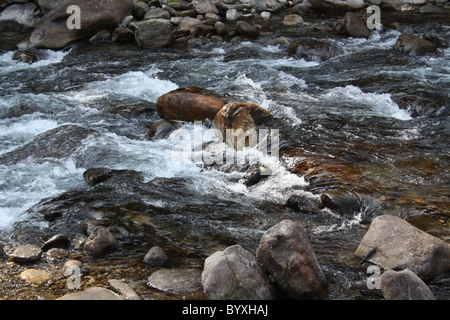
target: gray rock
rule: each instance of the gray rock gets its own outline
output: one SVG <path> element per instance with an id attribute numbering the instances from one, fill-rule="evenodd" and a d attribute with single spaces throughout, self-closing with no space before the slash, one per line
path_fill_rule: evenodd
<path id="1" fill-rule="evenodd" d="M 138 28 L 135 33 L 136 41 L 139 46 L 144 48 L 149 47 L 167 47 L 172 43 L 173 39 L 173 35 L 172 33 L 173 29 L 172 25 L 168 20 L 160 19 L 152 19 L 140 23 Z"/>
<path id="2" fill-rule="evenodd" d="M 69 244 L 70 246 L 70 240 L 65 235 L 61 234 L 56 234 L 58 235 L 53 236 L 44 243 L 41 247 L 41 251 L 46 251 L 52 248 L 66 248 Z"/>
<path id="3" fill-rule="evenodd" d="M 36 0 L 37 4 L 41 10 L 42 12 L 46 13 L 54 9 L 65 1 L 66 0 Z"/>
<path id="4" fill-rule="evenodd" d="M 110 290 L 104 288 L 98 287 L 92 287 L 81 292 L 71 293 L 58 298 L 55 300 L 125 300 L 117 294 Z"/>
<path id="5" fill-rule="evenodd" d="M 40 260 L 42 256 L 42 250 L 38 247 L 34 245 L 28 244 L 24 245 L 21 245 L 15 248 L 14 249 L 12 253 L 10 255 L 11 260 L 17 263 L 25 263 L 34 262 Z"/>
<path id="6" fill-rule="evenodd" d="M 194 269 L 161 269 L 154 272 L 149 276 L 148 280 L 147 285 L 158 290 L 169 293 L 176 294 L 193 292 L 201 288 L 201 271 Z"/>
<path id="7" fill-rule="evenodd" d="M 117 241 L 107 228 L 102 226 L 97 226 L 87 238 L 84 244 L 84 249 L 85 253 L 93 257 L 97 257 L 102 255 L 117 245 Z"/>
<path id="8" fill-rule="evenodd" d="M 317 299 L 322 297 L 327 292 L 328 284 L 324 274 L 316 259 L 315 253 L 309 240 L 303 228 L 296 222 L 289 220 L 284 220 L 265 232 L 257 250 L 257 257 L 267 271 L 274 279 L 277 285 L 289 298 L 296 299 Z"/>
<path id="9" fill-rule="evenodd" d="M 371 224 L 369 229 L 361 241 L 355 253 L 355 255 L 365 261 L 368 261 L 381 267 L 386 270 L 392 269 L 397 270 L 409 269 L 421 278 L 425 280 L 444 274 L 450 270 L 450 246 L 441 240 L 413 226 L 399 217 L 388 215 L 383 215 L 374 219 Z"/>
<path id="10" fill-rule="evenodd" d="M 110 279 L 109 281 L 108 279 L 108 284 L 112 289 L 120 294 L 127 300 L 142 300 L 142 298 L 127 284 L 123 281 L 114 279 Z"/>
<path id="11" fill-rule="evenodd" d="M 370 36 L 370 31 L 367 26 L 365 22 L 355 13 L 353 12 L 347 12 L 344 17 L 344 28 L 345 30 L 350 36 L 355 37 L 364 37 L 366 38 Z"/>
<path id="12" fill-rule="evenodd" d="M 36 12 L 37 6 L 31 3 L 27 3 L 23 4 L 13 4 L 9 6 L 0 12 L 0 25 L 7 24 L 11 24 L 11 22 L 14 22 L 25 27 L 29 27 L 30 28 L 35 26 L 38 20 L 38 13 Z"/>
<path id="13" fill-rule="evenodd" d="M 414 273 L 407 269 L 400 271 L 388 270 L 381 275 L 380 282 L 381 291 L 385 300 L 436 300 L 433 294 L 426 284 Z"/>
<path id="14" fill-rule="evenodd" d="M 197 12 L 197 13 L 201 14 L 212 13 L 219 13 L 218 9 L 217 8 L 211 0 L 198 0 L 198 2 L 194 7 Z"/>
<path id="15" fill-rule="evenodd" d="M 158 246 L 154 246 L 148 251 L 144 257 L 143 261 L 147 264 L 154 267 L 158 267 L 161 266 L 167 261 L 168 257 L 164 250 L 160 247 Z"/>
<path id="16" fill-rule="evenodd" d="M 402 53 L 406 55 L 415 56 L 420 56 L 425 55 L 429 53 L 433 53 L 437 50 L 438 46 L 434 43 L 428 40 L 422 38 L 416 35 L 409 34 L 403 33 L 399 37 L 394 45 L 393 49 Z"/>
<path id="17" fill-rule="evenodd" d="M 236 24 L 236 30 L 240 35 L 252 38 L 255 38 L 259 36 L 260 35 L 260 31 L 256 28 L 250 24 L 244 21 L 238 21 Z"/>
<path id="18" fill-rule="evenodd" d="M 312 7 L 315 11 L 322 12 L 328 14 L 343 14 L 348 11 L 358 10 L 362 8 L 367 4 L 362 0 L 308 0 Z"/>
<path id="19" fill-rule="evenodd" d="M 169 137 L 171 133 L 177 129 L 177 126 L 175 122 L 166 120 L 162 120 L 155 123 L 150 126 L 149 131 L 146 137 L 147 139 L 151 140 L 155 140 L 164 139 Z"/>
<path id="20" fill-rule="evenodd" d="M 202 274 L 202 282 L 204 291 L 211 299 L 218 300 L 268 300 L 275 299 L 274 289 L 267 275 L 257 261 L 254 255 L 239 245 L 235 245 L 227 248 L 223 251 L 216 252 L 205 260 L 204 267 Z"/>
<path id="21" fill-rule="evenodd" d="M 134 6 L 133 13 L 134 17 L 139 20 L 142 20 L 147 12 L 151 9 L 149 7 L 145 2 L 141 1 L 138 1 Z"/>
<path id="22" fill-rule="evenodd" d="M 146 14 L 145 13 L 144 20 L 155 19 L 167 19 L 167 20 L 171 18 L 171 16 L 169 12 L 163 9 L 150 9 Z"/>

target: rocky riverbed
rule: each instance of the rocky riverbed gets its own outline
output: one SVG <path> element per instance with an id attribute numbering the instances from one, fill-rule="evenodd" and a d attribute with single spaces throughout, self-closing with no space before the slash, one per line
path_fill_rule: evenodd
<path id="1" fill-rule="evenodd" d="M 87 299 L 411 299 L 449 299 L 450 229 L 448 194 L 448 142 L 449 1 L 246 1 L 242 0 L 156 1 L 29 1 L 0 0 L 0 30 L 3 40 L 0 46 L 0 125 L 2 129 L 0 149 L 0 298 L 8 300 Z M 279 159 L 246 144 L 253 159 L 242 165 L 216 163 L 210 158 L 222 152 L 244 152 L 233 144 L 240 136 L 226 137 L 227 130 L 275 130 L 279 130 Z M 366 6 L 375 4 L 381 8 L 381 30 L 368 30 Z M 81 10 L 81 29 L 67 28 L 67 6 L 76 4 Z M 195 138 L 188 143 L 188 162 L 173 154 L 186 134 Z M 272 135 L 268 148 L 277 142 Z"/>

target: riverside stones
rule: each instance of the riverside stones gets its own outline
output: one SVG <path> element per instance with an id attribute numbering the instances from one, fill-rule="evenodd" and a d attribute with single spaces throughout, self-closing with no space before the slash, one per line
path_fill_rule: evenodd
<path id="1" fill-rule="evenodd" d="M 345 30 L 350 36 L 355 37 L 364 37 L 366 38 L 370 36 L 370 31 L 367 27 L 366 23 L 356 14 L 353 12 L 347 12 L 344 17 L 344 28 Z"/>
<path id="2" fill-rule="evenodd" d="M 97 257 L 102 255 L 117 245 L 117 241 L 107 228 L 102 226 L 96 226 L 86 240 L 84 245 L 84 249 L 85 253 L 93 257 Z"/>
<path id="3" fill-rule="evenodd" d="M 138 25 L 138 29 L 136 30 L 135 35 L 136 41 L 139 47 L 145 48 L 150 47 L 161 48 L 169 46 L 173 40 L 173 27 L 169 20 L 163 19 L 151 19 L 142 22 Z"/>
<path id="4" fill-rule="evenodd" d="M 28 244 L 24 245 L 21 245 L 15 248 L 11 254 L 10 255 L 10 259 L 15 262 L 18 263 L 25 263 L 34 262 L 40 260 L 42 256 L 42 250 L 38 247 L 34 245 Z"/>
<path id="5" fill-rule="evenodd" d="M 361 241 L 355 253 L 355 255 L 363 260 L 377 265 L 386 270 L 392 269 L 397 270 L 409 269 L 423 279 L 427 280 L 446 273 L 450 270 L 450 246 L 441 240 L 413 226 L 399 217 L 387 215 L 383 215 L 374 219 L 371 224 L 369 229 Z"/>
<path id="6" fill-rule="evenodd" d="M 43 270 L 35 269 L 27 269 L 19 274 L 19 278 L 26 281 L 27 283 L 32 284 L 41 284 L 46 282 L 50 280 L 51 278 L 50 274 Z"/>
<path id="7" fill-rule="evenodd" d="M 206 259 L 204 265 L 204 269 L 202 273 L 202 282 L 205 294 L 214 300 L 222 300 L 226 299 L 233 300 L 269 300 L 275 298 L 274 289 L 271 284 L 267 275 L 257 261 L 253 254 L 239 245 L 235 245 L 227 248 L 223 251 L 219 251 L 213 254 Z"/>
<path id="8" fill-rule="evenodd" d="M 104 288 L 98 287 L 92 287 L 80 292 L 73 293 L 67 294 L 56 299 L 57 300 L 125 300 L 122 297 L 110 290 Z"/>
<path id="9" fill-rule="evenodd" d="M 201 288 L 201 271 L 194 269 L 161 269 L 154 272 L 149 276 L 147 284 L 148 286 L 159 290 L 165 292 L 174 294 L 185 293 L 193 292 Z"/>
<path id="10" fill-rule="evenodd" d="M 294 299 L 318 299 L 325 295 L 328 288 L 328 284 L 324 274 L 316 259 L 314 251 L 308 238 L 302 227 L 296 222 L 289 220 L 283 220 L 264 233 L 257 250 L 256 254 L 258 259 L 264 266 L 267 271 L 273 278 L 278 286 L 287 297 Z"/>
<path id="11" fill-rule="evenodd" d="M 380 282 L 380 286 L 383 297 L 387 300 L 436 300 L 433 294 L 426 284 L 414 273 L 410 270 L 406 269 L 401 271 L 388 270 L 381 275 Z"/>
<path id="12" fill-rule="evenodd" d="M 160 247 L 158 246 L 154 246 L 148 251 L 144 257 L 143 261 L 147 264 L 154 267 L 158 267 L 161 266 L 167 261 L 168 257 L 164 250 Z"/>

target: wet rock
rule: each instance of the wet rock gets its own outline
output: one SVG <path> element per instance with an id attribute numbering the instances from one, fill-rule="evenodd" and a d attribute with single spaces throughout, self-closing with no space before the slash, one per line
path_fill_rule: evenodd
<path id="1" fill-rule="evenodd" d="M 58 159 L 67 157 L 82 145 L 83 140 L 96 131 L 73 125 L 66 125 L 43 133 L 37 136 L 28 144 L 4 155 L 0 156 L 0 164 L 13 164 L 26 159 L 29 157 L 38 162 L 43 162 L 49 158 L 54 158 Z"/>
<path id="2" fill-rule="evenodd" d="M 157 267 L 161 266 L 167 261 L 168 257 L 164 250 L 160 247 L 158 246 L 154 246 L 148 251 L 144 257 L 143 262 L 153 267 Z"/>
<path id="3" fill-rule="evenodd" d="M 13 56 L 12 59 L 17 61 L 21 61 L 21 62 L 30 64 L 34 63 L 38 61 L 38 57 L 36 54 L 29 52 L 16 51 Z"/>
<path id="4" fill-rule="evenodd" d="M 105 181 L 113 176 L 113 173 L 111 169 L 107 168 L 93 168 L 86 170 L 83 174 L 83 176 L 85 180 L 89 185 L 94 186 L 101 182 Z"/>
<path id="5" fill-rule="evenodd" d="M 26 281 L 26 283 L 31 284 L 41 284 L 46 282 L 50 280 L 51 278 L 50 274 L 43 270 L 35 269 L 27 269 L 19 274 L 19 278 Z"/>
<path id="6" fill-rule="evenodd" d="M 84 264 L 81 261 L 72 259 L 65 262 L 61 269 L 62 274 L 67 277 L 76 274 L 86 274 L 89 272 Z"/>
<path id="7" fill-rule="evenodd" d="M 37 4 L 41 10 L 42 12 L 46 13 L 54 9 L 66 0 L 36 0 Z"/>
<path id="8" fill-rule="evenodd" d="M 171 17 L 170 13 L 166 10 L 162 9 L 155 8 L 157 9 L 150 9 L 146 14 L 145 13 L 144 20 L 157 19 L 164 19 L 169 20 Z"/>
<path id="9" fill-rule="evenodd" d="M 161 269 L 152 273 L 148 278 L 147 286 L 148 286 L 159 290 L 168 293 L 176 294 L 193 292 L 201 288 L 201 271 L 194 269 Z"/>
<path id="10" fill-rule="evenodd" d="M 343 14 L 348 11 L 358 10 L 362 8 L 367 4 L 362 0 L 309 0 L 310 5 L 315 11 L 334 15 L 339 14 Z"/>
<path id="11" fill-rule="evenodd" d="M 325 295 L 328 288 L 328 284 L 324 274 L 316 259 L 315 253 L 305 232 L 299 224 L 290 220 L 282 221 L 265 232 L 257 249 L 257 257 L 267 271 L 274 279 L 276 284 L 289 298 L 296 299 L 318 299 Z"/>
<path id="12" fill-rule="evenodd" d="M 393 95 L 392 98 L 397 104 L 400 108 L 407 111 L 413 117 L 430 116 L 437 115 L 441 109 L 439 103 L 430 99 L 426 97 L 417 95 L 409 94 L 405 94 L 401 94 Z"/>
<path id="13" fill-rule="evenodd" d="M 150 47 L 161 48 L 170 46 L 173 40 L 173 27 L 171 23 L 167 20 L 163 19 L 151 19 L 140 23 L 135 33 L 136 41 L 139 47 L 145 48 Z"/>
<path id="14" fill-rule="evenodd" d="M 123 281 L 122 280 L 110 279 L 109 281 L 108 279 L 108 284 L 112 289 L 113 290 L 121 295 L 127 300 L 142 300 L 142 298 L 127 284 Z"/>
<path id="15" fill-rule="evenodd" d="M 110 41 L 112 37 L 112 33 L 110 30 L 106 30 L 106 29 L 98 32 L 93 36 L 89 39 L 89 42 L 94 45 L 97 44 Z"/>
<path id="16" fill-rule="evenodd" d="M 152 124 L 149 128 L 149 131 L 146 137 L 146 139 L 151 140 L 156 140 L 165 139 L 169 137 L 171 133 L 177 129 L 177 125 L 175 122 L 166 120 L 162 120 Z"/>
<path id="17" fill-rule="evenodd" d="M 304 39 L 293 43 L 289 46 L 288 51 L 289 53 L 299 59 L 304 59 L 308 61 L 322 62 L 330 59 L 342 54 L 342 50 L 333 44 L 325 41 L 313 39 Z"/>
<path id="18" fill-rule="evenodd" d="M 133 0 L 115 0 L 107 1 L 85 0 L 70 0 L 65 3 L 66 5 L 57 7 L 40 19 L 28 40 L 27 48 L 37 48 L 60 49 L 64 47 L 71 42 L 82 39 L 88 39 L 94 35 L 99 31 L 105 29 L 113 28 L 119 25 L 126 16 L 130 15 L 133 8 Z M 66 12 L 69 5 L 75 5 L 79 7 L 81 11 L 80 20 L 82 28 L 79 29 L 75 28 L 71 29 L 67 27 L 68 14 Z"/>
<path id="19" fill-rule="evenodd" d="M 262 166 L 258 166 L 258 167 L 254 169 L 244 176 L 244 184 L 248 187 L 249 187 L 258 183 L 262 180 L 267 178 L 268 177 L 272 174 L 271 170 Z"/>
<path id="20" fill-rule="evenodd" d="M 121 43 L 126 42 L 134 42 L 135 40 L 135 35 L 133 31 L 127 28 L 119 27 L 120 28 L 116 28 L 112 34 L 112 41 Z"/>
<path id="21" fill-rule="evenodd" d="M 259 137 L 259 129 L 269 129 L 274 123 L 273 117 L 269 111 L 255 104 L 238 102 L 227 103 L 214 117 L 213 124 L 216 135 L 223 141 L 227 143 L 231 147 L 241 151 L 245 147 L 255 147 L 257 142 L 264 137 Z"/>
<path id="22" fill-rule="evenodd" d="M 403 33 L 399 37 L 394 45 L 393 49 L 402 53 L 406 55 L 415 56 L 420 56 L 436 52 L 438 46 L 432 42 L 415 35 Z"/>
<path id="23" fill-rule="evenodd" d="M 304 21 L 302 17 L 296 14 L 292 14 L 285 16 L 283 20 L 283 24 L 287 26 L 296 26 L 302 24 Z"/>
<path id="24" fill-rule="evenodd" d="M 146 13 L 150 10 L 149 6 L 145 2 L 141 1 L 139 1 L 135 3 L 133 11 L 133 15 L 136 19 L 141 20 L 143 19 Z"/>
<path id="25" fill-rule="evenodd" d="M 366 38 L 370 36 L 370 30 L 368 29 L 366 24 L 356 13 L 352 12 L 347 12 L 344 17 L 344 28 L 345 30 L 350 36 L 355 37 L 364 37 Z"/>
<path id="26" fill-rule="evenodd" d="M 12 253 L 10 255 L 10 259 L 15 262 L 18 263 L 28 263 L 37 261 L 41 259 L 42 255 L 42 250 L 38 247 L 34 245 L 28 244 L 24 245 L 21 245 L 15 248 L 14 249 Z"/>
<path id="27" fill-rule="evenodd" d="M 267 275 L 257 261 L 253 254 L 239 245 L 235 245 L 227 248 L 223 251 L 216 252 L 205 260 L 204 267 L 202 274 L 202 282 L 205 294 L 214 300 L 268 300 L 275 299 L 274 289 Z"/>
<path id="28" fill-rule="evenodd" d="M 260 35 L 260 31 L 258 29 L 247 22 L 243 21 L 238 21 L 236 24 L 236 30 L 238 34 L 244 36 L 244 37 L 255 38 L 259 36 Z"/>
<path id="29" fill-rule="evenodd" d="M 98 287 L 93 287 L 83 291 L 74 293 L 67 294 L 56 299 L 57 300 L 125 300 L 117 294 L 110 290 L 104 288 Z"/>
<path id="30" fill-rule="evenodd" d="M 37 9 L 36 5 L 31 3 L 25 3 L 23 4 L 12 4 L 0 12 L 0 26 L 5 26 L 10 28 L 14 25 L 27 28 L 31 28 L 35 26 L 38 20 L 38 16 Z"/>
<path id="31" fill-rule="evenodd" d="M 407 269 L 400 271 L 388 270 L 381 275 L 380 284 L 382 294 L 385 300 L 436 300 L 433 294 L 426 284 L 413 272 Z"/>
<path id="32" fill-rule="evenodd" d="M 84 252 L 89 255 L 95 257 L 101 256 L 117 245 L 117 241 L 107 228 L 102 226 L 97 226 L 87 238 L 84 244 Z"/>
<path id="33" fill-rule="evenodd" d="M 172 91 L 160 97 L 157 101 L 157 111 L 159 116 L 164 119 L 169 120 L 196 121 L 204 121 L 208 119 L 212 120 L 220 109 L 224 106 L 225 102 L 218 98 L 214 97 L 208 94 L 214 94 L 209 91 L 204 89 L 193 87 L 188 87 Z"/>
<path id="34" fill-rule="evenodd" d="M 373 220 L 368 231 L 361 241 L 355 253 L 356 256 L 365 261 L 368 261 L 381 267 L 386 270 L 392 269 L 397 270 L 409 269 L 421 278 L 425 280 L 431 279 L 439 275 L 444 274 L 450 270 L 450 246 L 441 240 L 426 233 L 418 229 L 402 219 L 398 217 L 387 215 L 382 215 Z"/>
<path id="35" fill-rule="evenodd" d="M 335 211 L 341 215 L 347 215 L 351 216 L 357 213 L 361 210 L 360 200 L 359 195 L 355 193 L 342 190 L 336 190 L 323 193 L 321 199 L 320 208 L 328 208 Z"/>
<path id="36" fill-rule="evenodd" d="M 447 42 L 445 40 L 430 33 L 426 33 L 421 37 L 424 39 L 432 42 L 440 48 L 448 48 L 449 46 Z"/>
<path id="37" fill-rule="evenodd" d="M 62 234 L 58 234 L 53 236 L 49 239 L 41 246 L 41 250 L 43 251 L 47 251 L 52 248 L 65 248 L 69 246 L 70 244 L 70 239 L 64 235 Z"/>
<path id="38" fill-rule="evenodd" d="M 319 212 L 319 208 L 316 203 L 304 196 L 298 195 L 294 195 L 290 197 L 289 197 L 286 203 L 286 207 L 296 212 L 305 213 L 317 213 Z"/>
<path id="39" fill-rule="evenodd" d="M 3 259 L 7 257 L 7 256 L 4 250 L 2 245 L 0 243 L 0 259 Z"/>

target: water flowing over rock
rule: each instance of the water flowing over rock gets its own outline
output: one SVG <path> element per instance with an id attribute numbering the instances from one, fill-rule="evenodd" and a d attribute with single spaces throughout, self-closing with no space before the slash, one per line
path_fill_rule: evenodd
<path id="1" fill-rule="evenodd" d="M 399 36 L 399 37 L 394 45 L 393 49 L 402 53 L 406 55 L 415 56 L 421 56 L 426 54 L 435 52 L 437 50 L 438 46 L 432 42 L 415 35 L 404 33 Z"/>
<path id="2" fill-rule="evenodd" d="M 414 273 L 407 269 L 400 271 L 388 270 L 381 275 L 380 282 L 381 291 L 385 300 L 436 300 L 433 294 L 426 284 Z"/>
<path id="3" fill-rule="evenodd" d="M 389 269 L 398 270 L 409 269 L 423 279 L 427 280 L 446 273 L 450 270 L 450 246 L 441 240 L 413 226 L 404 220 L 398 217 L 387 215 L 382 215 L 373 220 L 368 231 L 361 241 L 355 253 L 357 257 L 375 264 L 387 270 Z"/>
<path id="4" fill-rule="evenodd" d="M 330 59 L 339 55 L 343 53 L 342 49 L 334 45 L 320 40 L 314 39 L 302 39 L 302 40 L 295 42 L 290 45 L 288 49 L 288 53 L 293 54 L 295 58 L 302 59 L 309 61 L 322 62 Z"/>
<path id="5" fill-rule="evenodd" d="M 202 276 L 202 282 L 205 293 L 213 300 L 270 300 L 275 298 L 274 289 L 267 275 L 258 263 L 254 255 L 240 245 L 235 245 L 226 248 L 224 251 L 219 251 L 208 257 L 205 261 Z"/>
<path id="6" fill-rule="evenodd" d="M 58 6 L 43 16 L 37 24 L 28 41 L 27 48 L 38 48 L 59 49 L 63 48 L 68 44 L 76 40 L 85 39 L 90 38 L 98 32 L 104 29 L 117 27 L 125 17 L 131 13 L 133 6 L 133 0 L 70 0 Z M 69 5 L 75 5 L 79 7 L 81 12 L 80 17 L 81 29 L 69 29 L 67 26 L 67 19 L 71 16 L 66 12 Z"/>
<path id="7" fill-rule="evenodd" d="M 289 298 L 296 299 L 316 299 L 320 298 L 326 294 L 328 288 L 328 284 L 324 274 L 318 263 L 312 246 L 303 228 L 296 222 L 289 220 L 283 220 L 264 233 L 256 253 L 258 259 L 264 266 L 267 271 L 274 279 L 277 285 Z"/>

